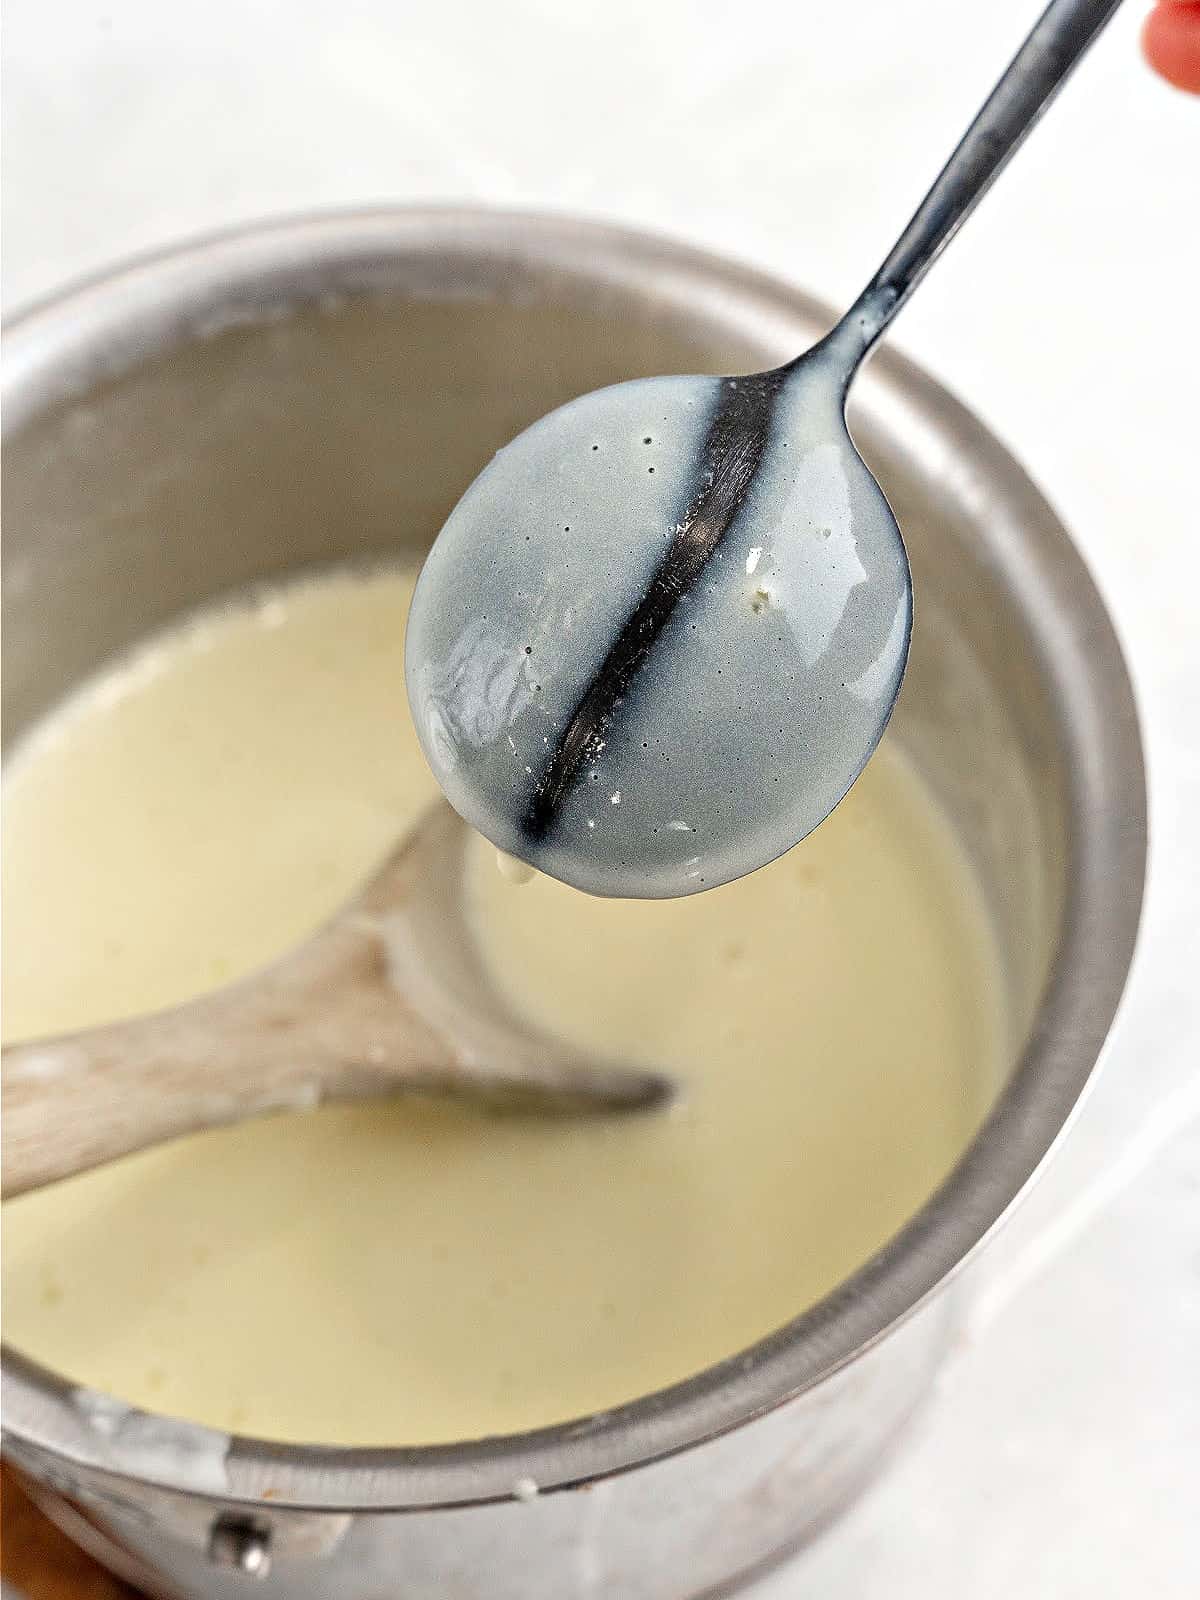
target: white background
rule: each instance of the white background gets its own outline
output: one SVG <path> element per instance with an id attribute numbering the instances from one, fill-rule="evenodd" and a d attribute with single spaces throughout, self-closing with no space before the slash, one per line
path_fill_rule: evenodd
<path id="1" fill-rule="evenodd" d="M 820 1544 L 762 1586 L 763 1599 L 930 1596 L 958 1600 L 1173 1600 L 1200 1593 L 1200 945 L 1194 899 L 1200 886 L 1200 406 L 1200 105 L 1152 79 L 1135 50 L 1144 0 L 1130 0 L 1037 133 L 902 317 L 897 340 L 968 400 L 1015 450 L 1059 507 L 1100 579 L 1130 653 L 1145 717 L 1151 767 L 1155 859 L 1139 963 L 1100 1081 L 1060 1159 L 987 1258 L 974 1325 L 937 1403 L 890 1473 Z M 10 309 L 131 252 L 267 213 L 390 200 L 469 198 L 569 210 L 641 223 L 754 261 L 845 303 L 868 277 L 1039 8 L 1036 0 L 980 5 L 951 0 L 613 0 L 323 0 L 113 0 L 8 0 L 5 38 L 6 298 Z"/>

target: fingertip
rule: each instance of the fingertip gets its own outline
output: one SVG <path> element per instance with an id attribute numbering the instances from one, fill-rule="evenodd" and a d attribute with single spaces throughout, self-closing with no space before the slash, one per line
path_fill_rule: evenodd
<path id="1" fill-rule="evenodd" d="M 1200 4 L 1193 0 L 1162 0 L 1144 21 L 1141 37 L 1142 51 L 1149 65 L 1170 84 L 1186 92 L 1200 95 Z"/>

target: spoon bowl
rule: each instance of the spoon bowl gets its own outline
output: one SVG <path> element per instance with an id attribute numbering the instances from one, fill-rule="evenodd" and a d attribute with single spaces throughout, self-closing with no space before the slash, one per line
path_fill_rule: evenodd
<path id="1" fill-rule="evenodd" d="M 820 346 L 790 367 L 743 377 L 666 377 L 634 381 L 587 394 L 541 419 L 498 453 L 451 514 L 420 576 L 406 641 L 410 700 L 425 753 L 451 804 L 498 847 L 579 888 L 601 894 L 653 898 L 698 892 L 733 879 L 783 853 L 824 819 L 854 782 L 885 728 L 903 675 L 911 623 L 911 584 L 900 532 L 886 500 L 848 436 L 835 350 Z"/>

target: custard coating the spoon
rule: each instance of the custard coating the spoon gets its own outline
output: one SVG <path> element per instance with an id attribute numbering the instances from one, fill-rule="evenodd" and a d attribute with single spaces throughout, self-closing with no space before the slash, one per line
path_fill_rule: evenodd
<path id="1" fill-rule="evenodd" d="M 844 430 L 836 370 L 813 360 L 803 371 L 739 379 L 672 377 L 635 381 L 582 397 L 541 420 L 496 456 L 450 517 L 419 579 L 407 639 L 410 702 L 426 756 L 452 805 L 501 849 L 591 893 L 653 898 L 705 890 L 780 855 L 826 816 L 854 781 L 884 728 L 904 669 L 911 615 L 907 565 L 895 519 Z"/>

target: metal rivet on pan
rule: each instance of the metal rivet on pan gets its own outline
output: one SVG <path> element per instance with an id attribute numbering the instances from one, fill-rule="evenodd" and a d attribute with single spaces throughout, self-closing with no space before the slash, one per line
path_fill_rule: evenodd
<path id="1" fill-rule="evenodd" d="M 270 1549 L 271 1533 L 269 1525 L 242 1517 L 223 1513 L 216 1518 L 211 1527 L 208 1545 L 208 1558 L 214 1565 L 235 1569 L 251 1577 L 264 1578 L 269 1573 L 271 1561 Z"/>

